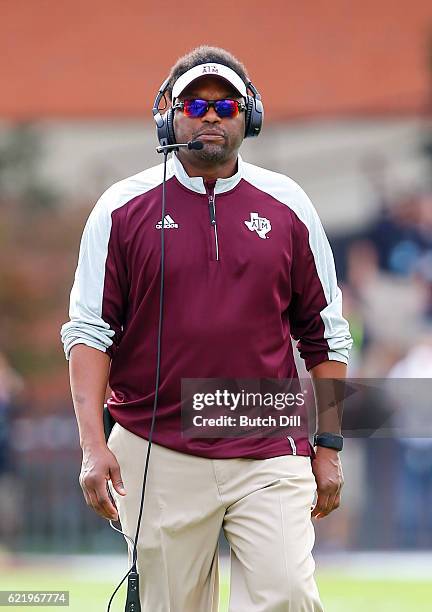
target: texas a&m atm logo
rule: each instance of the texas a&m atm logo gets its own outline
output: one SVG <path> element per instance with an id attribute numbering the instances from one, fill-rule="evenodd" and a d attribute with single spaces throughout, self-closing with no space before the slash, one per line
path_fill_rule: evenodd
<path id="1" fill-rule="evenodd" d="M 250 212 L 250 220 L 243 221 L 250 231 L 256 231 L 259 237 L 263 239 L 270 238 L 266 235 L 272 228 L 270 221 L 266 218 L 262 217 L 261 218 L 257 212 Z"/>
<path id="2" fill-rule="evenodd" d="M 214 73 L 218 74 L 219 71 L 218 70 L 217 66 L 213 65 L 205 65 L 203 68 L 202 73 L 205 74 L 210 74 Z"/>

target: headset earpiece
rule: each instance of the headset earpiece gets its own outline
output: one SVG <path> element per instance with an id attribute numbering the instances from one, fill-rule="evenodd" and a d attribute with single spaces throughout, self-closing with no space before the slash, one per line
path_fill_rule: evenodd
<path id="1" fill-rule="evenodd" d="M 245 101 L 246 102 L 245 121 L 245 138 L 248 137 L 252 113 L 253 101 L 252 97 L 248 95 Z"/>
<path id="2" fill-rule="evenodd" d="M 176 143 L 176 139 L 174 129 L 174 111 L 171 106 L 165 114 L 164 117 L 166 124 L 166 129 L 168 141 L 167 145 L 168 144 L 174 144 Z"/>
<path id="3" fill-rule="evenodd" d="M 262 103 L 260 94 L 251 82 L 248 82 L 247 89 L 250 89 L 253 95 L 252 96 L 248 95 L 246 101 L 245 133 L 245 138 L 258 136 L 261 130 L 263 121 L 264 113 L 263 105 Z"/>
<path id="4" fill-rule="evenodd" d="M 166 79 L 160 87 L 154 102 L 152 111 L 157 130 L 157 135 L 160 145 L 163 146 L 175 144 L 175 137 L 173 123 L 174 113 L 171 107 L 162 115 L 159 109 L 160 102 L 165 96 L 168 87 L 169 79 Z"/>

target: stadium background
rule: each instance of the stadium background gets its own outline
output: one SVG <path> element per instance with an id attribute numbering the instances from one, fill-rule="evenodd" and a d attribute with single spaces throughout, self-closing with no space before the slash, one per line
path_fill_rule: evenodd
<path id="1" fill-rule="evenodd" d="M 77 433 L 69 392 L 67 368 L 59 341 L 59 329 L 67 316 L 67 303 L 83 224 L 96 199 L 112 182 L 159 162 L 151 113 L 155 92 L 177 57 L 200 43 L 226 47 L 244 62 L 262 95 L 267 115 L 260 140 L 245 142 L 241 154 L 249 161 L 287 174 L 299 182 L 312 198 L 331 239 L 355 344 L 349 374 L 354 377 L 432 376 L 432 7 L 428 1 L 330 1 L 229 3 L 224 0 L 203 6 L 144 2 L 17 0 L 0 5 L 0 64 L 3 83 L 0 110 L 0 588 L 71 588 L 72 610 L 90 604 L 100 610 L 125 565 L 124 541 L 86 507 L 77 482 L 80 462 Z M 326 610 L 426 610 L 430 604 L 432 565 L 432 443 L 426 437 L 422 441 L 360 436 L 348 439 L 343 456 L 346 482 L 341 509 L 316 526 L 318 574 Z"/>

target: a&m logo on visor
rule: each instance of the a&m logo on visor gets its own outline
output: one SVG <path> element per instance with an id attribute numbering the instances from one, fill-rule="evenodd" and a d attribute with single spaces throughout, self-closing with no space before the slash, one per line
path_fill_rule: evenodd
<path id="1" fill-rule="evenodd" d="M 219 72 L 217 66 L 213 65 L 205 65 L 203 68 L 202 73 L 205 74 L 209 74 L 214 73 L 218 74 Z"/>
<path id="2" fill-rule="evenodd" d="M 247 227 L 251 231 L 256 231 L 259 237 L 263 239 L 270 238 L 266 234 L 272 229 L 271 222 L 266 218 L 258 216 L 260 215 L 256 212 L 250 212 L 250 220 L 245 220 L 244 222 Z"/>

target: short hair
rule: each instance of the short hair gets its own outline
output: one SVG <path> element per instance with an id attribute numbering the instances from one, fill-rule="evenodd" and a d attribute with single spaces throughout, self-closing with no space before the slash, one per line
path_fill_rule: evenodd
<path id="1" fill-rule="evenodd" d="M 178 59 L 171 69 L 167 89 L 167 93 L 171 101 L 172 97 L 172 90 L 175 83 L 178 78 L 192 68 L 198 65 L 208 63 L 218 63 L 226 66 L 234 70 L 246 85 L 250 80 L 246 68 L 234 55 L 222 48 L 204 45 L 197 47 Z"/>

